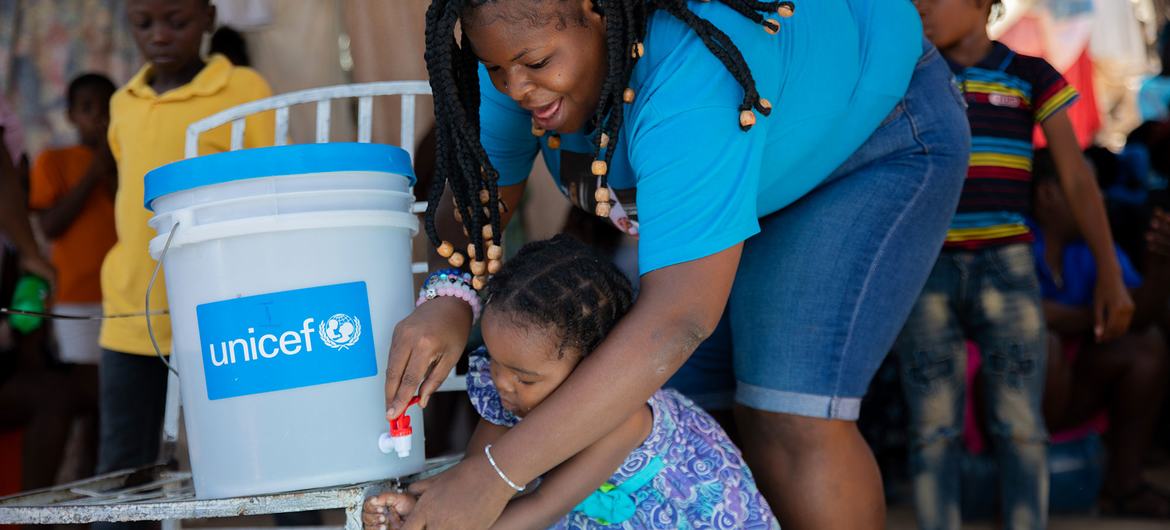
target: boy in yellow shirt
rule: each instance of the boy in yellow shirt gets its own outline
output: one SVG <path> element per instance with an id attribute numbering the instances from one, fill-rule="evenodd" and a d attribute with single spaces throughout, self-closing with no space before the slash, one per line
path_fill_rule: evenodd
<path id="1" fill-rule="evenodd" d="M 233 66 L 226 58 L 216 54 L 205 60 L 200 53 L 203 35 L 214 29 L 216 9 L 208 0 L 130 0 L 126 10 L 136 44 L 148 63 L 110 100 L 109 146 L 118 166 L 118 189 L 114 207 L 117 242 L 107 255 L 101 270 L 103 310 L 106 315 L 144 312 L 147 287 L 156 262 L 148 254 L 148 243 L 157 233 L 146 224 L 152 214 L 143 207 L 145 173 L 184 157 L 185 131 L 191 123 L 231 107 L 269 96 L 271 91 L 264 79 L 252 70 Z M 103 351 L 101 363 L 101 419 L 98 473 L 153 463 L 157 455 L 165 397 L 167 369 L 156 357 L 148 335 L 145 317 L 104 320 L 99 340 Z M 273 145 L 273 123 L 270 115 L 259 115 L 246 120 L 245 147 Z M 229 150 L 229 129 L 225 126 L 200 136 L 199 155 Z M 169 317 L 155 316 L 151 323 L 159 344 L 168 354 L 171 338 Z M 162 277 L 155 280 L 150 306 L 152 313 L 168 307 Z"/>

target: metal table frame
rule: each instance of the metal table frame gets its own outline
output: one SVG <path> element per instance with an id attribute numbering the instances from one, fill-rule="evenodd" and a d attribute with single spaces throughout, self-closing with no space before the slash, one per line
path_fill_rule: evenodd
<path id="1" fill-rule="evenodd" d="M 397 489 L 441 472 L 455 464 L 462 455 L 428 460 L 425 469 L 418 474 L 391 480 L 301 491 L 218 499 L 199 499 L 195 497 L 191 474 L 170 469 L 165 463 L 172 462 L 177 446 L 180 412 L 179 379 L 172 371 L 169 376 L 159 464 L 116 472 L 50 488 L 0 498 L 0 524 L 69 524 L 105 521 L 163 521 L 164 529 L 177 530 L 182 520 L 270 514 L 342 508 L 346 510 L 346 530 L 361 530 L 361 507 L 366 496 L 390 489 Z M 333 99 L 358 98 L 358 142 L 371 142 L 374 97 L 397 96 L 401 98 L 401 142 L 413 160 L 416 96 L 431 94 L 426 81 L 402 81 L 342 85 L 293 92 L 255 101 L 231 108 L 191 124 L 186 133 L 185 157 L 196 157 L 199 135 L 212 129 L 230 123 L 231 150 L 242 150 L 246 117 L 261 112 L 274 111 L 276 145 L 287 145 L 290 106 L 316 104 L 316 143 L 327 143 L 330 127 L 330 104 Z M 465 381 L 452 373 L 439 391 L 465 390 Z M 413 263 L 412 270 L 416 273 L 427 272 L 426 263 Z M 425 211 L 425 203 L 416 203 L 411 211 L 416 214 Z"/>
<path id="2" fill-rule="evenodd" d="M 0 498 L 0 524 L 76 524 L 103 521 L 117 522 L 132 521 L 163 521 L 165 529 L 178 530 L 181 520 L 246 516 L 330 509 L 346 509 L 345 530 L 361 530 L 361 506 L 367 496 L 390 490 L 400 490 L 411 483 L 437 474 L 458 462 L 460 455 L 429 460 L 423 472 L 402 478 L 337 487 L 271 494 L 217 499 L 196 499 L 190 473 L 173 471 L 163 466 L 150 466 L 138 469 L 121 471 L 51 488 Z"/>

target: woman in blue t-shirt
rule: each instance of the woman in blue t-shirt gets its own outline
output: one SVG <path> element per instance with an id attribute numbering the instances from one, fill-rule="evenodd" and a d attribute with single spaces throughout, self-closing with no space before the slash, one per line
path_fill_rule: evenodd
<path id="1" fill-rule="evenodd" d="M 639 238 L 640 295 L 629 314 L 542 407 L 494 443 L 491 455 L 471 455 L 454 469 L 416 487 L 421 496 L 406 528 L 485 528 L 493 522 L 514 490 L 591 445 L 624 420 L 665 383 L 711 409 L 734 407 L 747 460 L 782 524 L 807 528 L 860 528 L 884 526 L 884 506 L 877 466 L 855 426 L 861 397 L 909 312 L 941 245 L 961 187 L 971 140 L 959 96 L 945 62 L 923 38 L 919 18 L 909 0 L 821 0 L 805 2 L 642 0 L 434 0 L 427 14 L 427 61 L 436 107 L 437 166 L 425 228 L 440 257 L 476 276 L 466 285 L 422 292 L 417 310 L 397 326 L 391 349 L 386 388 L 389 417 L 398 416 L 417 389 L 424 403 L 461 354 L 480 301 L 469 293 L 500 267 L 499 239 L 538 151 L 569 200 Z M 436 222 L 454 216 L 470 239 L 439 233 Z"/>

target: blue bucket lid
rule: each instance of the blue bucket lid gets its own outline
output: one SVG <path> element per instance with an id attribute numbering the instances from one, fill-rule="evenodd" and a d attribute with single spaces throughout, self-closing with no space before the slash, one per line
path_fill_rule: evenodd
<path id="1" fill-rule="evenodd" d="M 348 171 L 374 171 L 392 173 L 408 177 L 412 186 L 416 183 L 408 152 L 396 146 L 368 143 L 324 143 L 320 144 L 303 144 L 247 149 L 201 156 L 170 163 L 148 172 L 145 177 L 144 207 L 152 210 L 152 201 L 168 194 L 204 186 L 247 179 L 297 174 Z"/>

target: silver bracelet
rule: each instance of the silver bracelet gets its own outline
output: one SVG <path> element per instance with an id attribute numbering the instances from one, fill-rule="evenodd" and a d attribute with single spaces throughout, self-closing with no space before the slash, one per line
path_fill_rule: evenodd
<path id="1" fill-rule="evenodd" d="M 509 485 L 513 489 L 517 492 L 521 492 L 525 489 L 519 486 L 509 479 L 499 467 L 494 460 L 490 452 L 491 444 L 487 444 L 484 448 L 484 452 L 489 462 L 499 477 Z"/>

